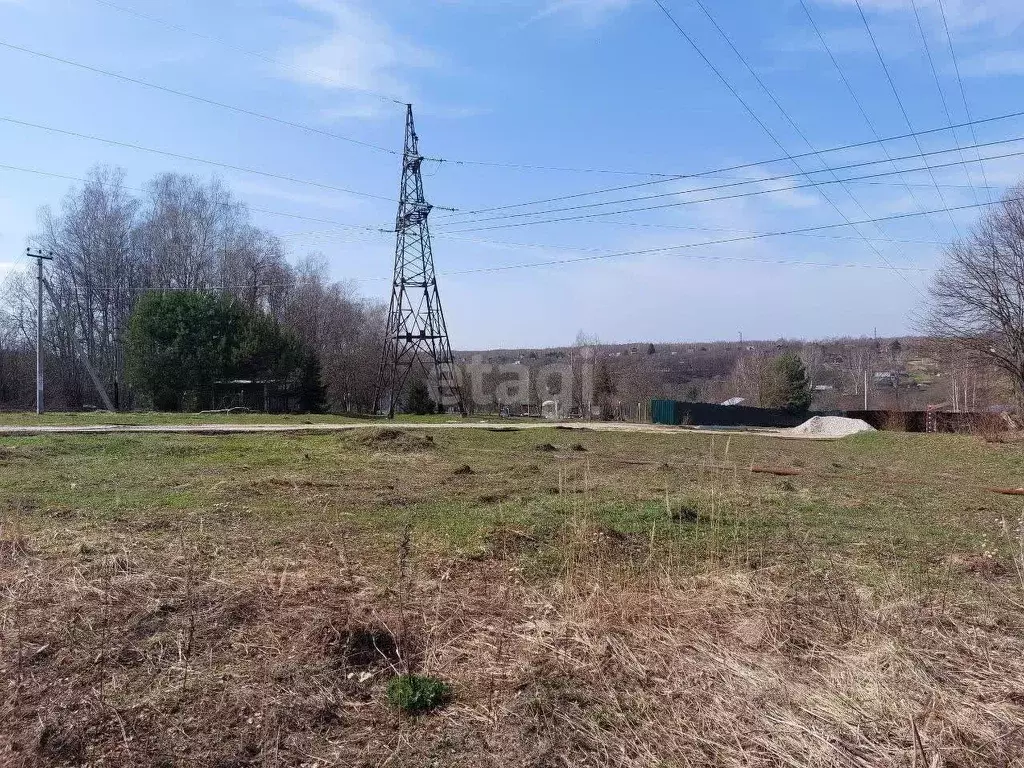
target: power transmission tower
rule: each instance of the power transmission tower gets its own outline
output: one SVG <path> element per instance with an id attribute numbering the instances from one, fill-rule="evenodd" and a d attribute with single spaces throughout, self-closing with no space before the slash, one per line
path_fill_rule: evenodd
<path id="1" fill-rule="evenodd" d="M 421 171 L 421 162 L 411 103 L 407 109 L 401 185 L 395 228 L 396 246 L 392 290 L 383 353 L 376 385 L 374 411 L 386 408 L 391 419 L 415 369 L 433 384 L 433 396 L 440 406 L 452 406 L 465 416 L 465 406 L 456 376 L 456 369 L 438 292 L 427 218 L 433 206 L 425 201 Z"/>

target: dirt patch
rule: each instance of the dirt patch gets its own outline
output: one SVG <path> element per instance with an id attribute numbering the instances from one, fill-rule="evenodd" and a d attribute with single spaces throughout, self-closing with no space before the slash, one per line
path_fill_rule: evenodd
<path id="1" fill-rule="evenodd" d="M 700 519 L 699 511 L 695 506 L 687 504 L 682 504 L 672 510 L 671 517 L 672 521 L 679 524 L 690 524 L 695 523 Z"/>
<path id="2" fill-rule="evenodd" d="M 32 457 L 32 453 L 31 449 L 20 447 L 14 447 L 0 446 L 0 465 L 17 462 L 24 462 L 29 461 Z"/>
<path id="3" fill-rule="evenodd" d="M 400 656 L 397 640 L 391 632 L 383 627 L 370 625 L 341 630 L 329 629 L 325 641 L 324 653 L 347 669 L 365 670 L 385 666 L 393 666 L 399 664 Z"/>
<path id="4" fill-rule="evenodd" d="M 494 491 L 483 494 L 478 497 L 478 502 L 485 504 L 491 504 L 500 502 L 506 500 L 511 496 L 507 491 Z"/>
<path id="5" fill-rule="evenodd" d="M 558 450 L 553 444 L 549 443 L 540 443 L 534 449 L 540 452 L 547 452 L 545 453 L 555 452 Z"/>
<path id="6" fill-rule="evenodd" d="M 600 526 L 593 531 L 592 542 L 595 547 L 623 555 L 632 556 L 648 551 L 650 547 L 650 541 L 647 535 L 620 531 L 610 527 Z"/>
<path id="7" fill-rule="evenodd" d="M 989 577 L 1005 576 L 1011 570 L 996 557 L 988 556 L 980 554 L 976 554 L 964 558 L 961 565 L 962 570 L 968 573 Z"/>
<path id="8" fill-rule="evenodd" d="M 580 443 L 576 443 L 571 446 L 571 450 L 574 452 L 587 452 L 587 448 Z"/>
<path id="9" fill-rule="evenodd" d="M 277 491 L 283 489 L 288 489 L 297 491 L 304 490 L 317 490 L 339 488 L 340 484 L 329 481 L 321 481 L 298 478 L 271 477 L 252 482 L 251 487 L 256 491 Z"/>
<path id="10" fill-rule="evenodd" d="M 475 474 L 472 468 L 468 465 L 462 465 L 454 470 L 453 473 L 454 476 L 466 476 Z"/>
<path id="11" fill-rule="evenodd" d="M 401 453 L 406 453 L 431 450 L 437 447 L 431 434 L 411 434 L 401 430 L 389 428 L 385 428 L 358 435 L 354 438 L 356 443 L 365 447 L 382 452 Z"/>
<path id="12" fill-rule="evenodd" d="M 486 548 L 492 557 L 503 559 L 512 559 L 519 556 L 531 554 L 538 551 L 542 542 L 534 532 L 527 530 L 502 528 L 490 532 L 486 538 Z"/>

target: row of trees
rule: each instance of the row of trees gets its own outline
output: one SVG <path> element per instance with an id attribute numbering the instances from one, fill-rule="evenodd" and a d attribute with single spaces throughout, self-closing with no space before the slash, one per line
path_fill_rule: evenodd
<path id="1" fill-rule="evenodd" d="M 147 294 L 215 294 L 240 328 L 253 329 L 258 321 L 279 329 L 290 345 L 321 367 L 327 405 L 340 412 L 370 408 L 385 309 L 358 296 L 351 286 L 330 280 L 324 258 L 314 255 L 290 265 L 278 237 L 252 223 L 248 209 L 219 181 L 166 173 L 153 179 L 139 195 L 126 188 L 121 169 L 94 169 L 85 185 L 70 191 L 56 211 L 44 207 L 34 245 L 55 255 L 46 270 L 57 301 L 44 303 L 44 352 L 49 401 L 53 407 L 77 408 L 96 400 L 80 359 L 87 354 L 111 397 L 122 407 L 144 405 L 154 394 L 128 374 L 127 356 L 130 318 Z M 0 407 L 27 407 L 33 402 L 36 307 L 34 278 L 26 272 L 9 276 L 0 293 Z M 213 367 L 210 375 L 222 379 L 238 373 L 244 353 L 235 350 L 236 359 Z M 166 300 L 165 310 L 185 305 Z"/>

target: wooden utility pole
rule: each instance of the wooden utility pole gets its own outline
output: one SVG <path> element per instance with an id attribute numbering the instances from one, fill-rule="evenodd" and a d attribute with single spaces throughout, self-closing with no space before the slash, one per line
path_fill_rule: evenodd
<path id="1" fill-rule="evenodd" d="M 27 248 L 26 255 L 37 260 L 37 302 L 36 333 L 36 411 L 38 416 L 44 413 L 44 380 L 42 342 L 43 336 L 43 264 L 44 260 L 53 260 L 52 252 L 45 254 L 39 249 L 34 250 Z"/>

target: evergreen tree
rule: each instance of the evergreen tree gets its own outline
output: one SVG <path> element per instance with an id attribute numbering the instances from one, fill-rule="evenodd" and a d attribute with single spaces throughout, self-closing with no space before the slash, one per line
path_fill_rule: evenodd
<path id="1" fill-rule="evenodd" d="M 805 367 L 797 354 L 789 351 L 772 359 L 763 369 L 760 396 L 762 407 L 779 408 L 795 413 L 805 412 L 811 407 L 812 395 Z"/>
<path id="2" fill-rule="evenodd" d="M 192 393 L 198 397 L 209 396 L 216 382 L 233 374 L 238 363 L 238 349 L 244 325 L 242 311 L 234 302 L 212 294 L 169 291 L 150 293 L 140 299 L 130 319 L 127 334 L 126 374 L 130 384 L 150 397 L 155 408 L 162 410 L 176 410 L 181 409 L 186 393 Z"/>
<path id="3" fill-rule="evenodd" d="M 408 407 L 408 412 L 418 415 L 426 415 L 434 413 L 437 410 L 435 404 L 430 396 L 429 389 L 425 381 L 421 380 L 413 383 L 409 390 Z"/>
<path id="4" fill-rule="evenodd" d="M 200 403 L 212 401 L 217 383 L 228 379 L 243 378 L 263 383 L 268 391 L 291 398 L 300 410 L 309 412 L 322 409 L 325 399 L 319 358 L 292 333 L 283 329 L 275 319 L 258 311 L 246 312 L 234 301 L 209 294 L 190 292 L 151 293 L 142 298 L 131 318 L 127 338 L 127 371 L 130 384 L 150 397 L 158 410 L 179 410 L 187 398 Z"/>

